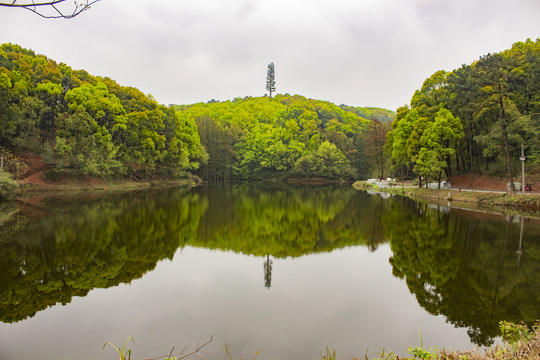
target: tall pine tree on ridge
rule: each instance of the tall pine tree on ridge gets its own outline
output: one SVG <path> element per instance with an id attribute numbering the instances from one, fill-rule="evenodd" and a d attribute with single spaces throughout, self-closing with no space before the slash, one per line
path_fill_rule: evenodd
<path id="1" fill-rule="evenodd" d="M 269 93 L 269 97 L 272 98 L 272 92 L 276 91 L 275 82 L 275 77 L 274 64 L 273 62 L 269 64 L 268 63 L 268 67 L 266 81 L 266 89 Z"/>

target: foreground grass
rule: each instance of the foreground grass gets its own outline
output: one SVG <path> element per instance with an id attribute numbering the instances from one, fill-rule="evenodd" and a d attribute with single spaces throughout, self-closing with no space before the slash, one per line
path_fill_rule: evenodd
<path id="1" fill-rule="evenodd" d="M 401 357 L 388 350 L 384 350 L 379 353 L 379 357 L 375 358 L 371 358 L 371 360 L 540 360 L 540 320 L 538 320 L 531 330 L 524 324 L 516 324 L 504 321 L 499 322 L 503 343 L 482 351 L 477 350 L 459 351 L 450 352 L 445 350 L 431 349 L 426 349 L 422 346 L 418 347 L 410 347 L 408 351 L 411 357 Z M 197 357 L 204 358 L 205 347 L 213 341 L 213 335 L 210 339 L 201 345 L 199 344 L 193 349 L 188 351 L 186 346 L 181 352 L 175 352 L 174 346 L 169 354 L 144 360 L 155 360 L 159 359 L 170 360 L 180 360 L 189 357 Z M 119 360 L 131 360 L 131 350 L 128 346 L 130 342 L 135 342 L 130 336 L 121 346 L 116 346 L 108 342 L 103 347 L 112 347 L 117 353 Z M 337 360 L 336 354 L 335 350 L 330 351 L 327 346 L 325 355 L 321 353 L 321 360 Z M 228 343 L 224 347 L 225 355 L 225 359 L 232 360 L 234 359 L 229 349 Z M 355 357 L 353 360 L 370 360 L 366 355 L 362 358 Z"/>
<path id="2" fill-rule="evenodd" d="M 433 349 L 427 350 L 423 347 L 409 348 L 408 352 L 413 357 L 400 357 L 393 354 L 384 355 L 374 360 L 405 360 L 409 359 L 420 360 L 518 360 L 540 360 L 540 320 L 530 331 L 525 324 L 517 324 L 501 321 L 500 326 L 503 342 L 503 344 L 492 347 L 482 352 L 475 350 L 447 352 L 449 351 Z M 322 359 L 330 359 L 324 357 Z"/>
<path id="3" fill-rule="evenodd" d="M 372 358 L 371 360 L 540 360 L 540 319 L 531 331 L 525 324 L 516 324 L 503 321 L 500 322 L 503 344 L 492 347 L 483 351 L 474 350 L 449 352 L 444 350 L 432 349 L 427 350 L 423 346 L 419 347 L 409 348 L 408 353 L 412 356 L 408 357 L 401 357 L 391 352 L 385 350 L 381 352 L 377 358 Z M 321 354 L 321 360 L 336 360 L 336 351 L 330 352 L 327 347 L 325 356 Z M 370 360 L 367 356 L 363 358 L 356 357 L 352 360 Z"/>

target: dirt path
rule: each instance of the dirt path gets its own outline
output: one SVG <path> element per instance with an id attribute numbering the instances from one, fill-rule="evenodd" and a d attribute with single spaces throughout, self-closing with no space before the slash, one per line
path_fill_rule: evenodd
<path id="1" fill-rule="evenodd" d="M 50 169 L 51 165 L 43 163 L 42 157 L 35 154 L 29 153 L 25 153 L 22 157 L 30 169 L 24 174 L 22 179 L 18 180 L 22 183 L 37 184 L 42 185 L 46 185 L 47 183 L 43 178 L 47 171 Z"/>
<path id="2" fill-rule="evenodd" d="M 469 189 L 474 190 L 497 191 L 507 192 L 506 184 L 509 183 L 508 179 L 485 176 L 475 176 L 474 182 L 473 184 L 471 175 L 458 175 L 450 177 L 450 181 L 453 189 Z M 540 190 L 540 179 L 538 175 L 532 175 L 525 178 L 527 184 L 531 184 L 532 189 L 532 193 L 538 193 Z M 514 178 L 514 182 L 521 182 L 521 176 Z"/>

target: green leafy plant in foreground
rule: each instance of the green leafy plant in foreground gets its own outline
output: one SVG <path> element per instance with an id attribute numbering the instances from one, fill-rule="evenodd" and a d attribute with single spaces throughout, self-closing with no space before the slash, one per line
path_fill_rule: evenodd
<path id="1" fill-rule="evenodd" d="M 321 352 L 321 360 L 336 360 L 336 352 L 334 348 L 331 352 L 327 346 L 326 348 L 326 355 L 323 355 Z"/>
<path id="2" fill-rule="evenodd" d="M 422 347 L 410 347 L 407 352 L 413 355 L 415 359 L 420 359 L 424 360 L 437 359 L 437 354 L 435 349 L 431 348 L 428 350 L 421 346 Z"/>
<path id="3" fill-rule="evenodd" d="M 130 360 L 131 358 L 131 349 L 127 348 L 127 344 L 128 346 L 130 339 L 134 344 L 135 342 L 134 340 L 130 335 L 126 341 L 122 341 L 122 346 L 121 348 L 116 346 L 110 342 L 105 343 L 102 348 L 102 350 L 108 345 L 114 348 L 117 352 L 119 356 L 119 360 Z"/>
<path id="4" fill-rule="evenodd" d="M 423 359 L 428 360 L 433 359 L 437 359 L 437 351 L 436 349 L 430 348 L 430 350 L 426 350 L 423 345 L 423 343 L 422 336 L 420 331 L 419 329 L 419 333 L 420 343 L 421 343 L 420 347 L 409 347 L 409 348 L 407 352 L 413 355 L 415 359 Z"/>
<path id="5" fill-rule="evenodd" d="M 513 346 L 517 345 L 521 341 L 531 341 L 534 337 L 535 333 L 534 331 L 530 331 L 526 324 L 522 323 L 520 324 L 516 324 L 509 322 L 505 321 L 501 321 L 499 324 L 503 341 L 504 341 Z M 536 322 L 535 329 L 536 329 L 540 326 L 540 322 Z"/>

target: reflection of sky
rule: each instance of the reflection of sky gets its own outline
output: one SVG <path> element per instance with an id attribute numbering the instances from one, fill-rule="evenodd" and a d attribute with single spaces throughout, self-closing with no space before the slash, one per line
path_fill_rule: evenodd
<path id="1" fill-rule="evenodd" d="M 213 335 L 215 340 L 205 349 L 217 352 L 204 355 L 208 358 L 224 359 L 223 345 L 229 344 L 233 358 L 252 359 L 258 351 L 257 359 L 318 359 L 326 347 L 335 348 L 339 358 L 363 357 L 367 350 L 372 357 L 383 347 L 404 354 L 408 346 L 420 346 L 419 328 L 425 347 L 472 348 L 465 329 L 456 329 L 442 317 L 431 316 L 418 306 L 414 295 L 410 294 L 404 281 L 393 277 L 388 259 L 392 253 L 386 243 L 371 253 L 364 247 L 349 248 L 326 254 L 310 255 L 295 259 L 273 259 L 272 286 L 268 290 L 264 285 L 264 258 L 193 248 L 179 249 L 173 260 L 160 262 L 154 271 L 128 285 L 93 290 L 84 298 L 75 297 L 66 307 L 59 305 L 38 313 L 35 317 L 15 324 L 0 324 L 0 358 L 6 360 L 27 358 L 60 359 L 111 359 L 116 357 L 112 347 L 101 352 L 102 345 L 109 340 L 118 346 L 131 335 L 137 343 L 129 345 L 136 359 L 168 355 L 173 345 L 180 351 L 187 345 L 189 349 Z"/>

